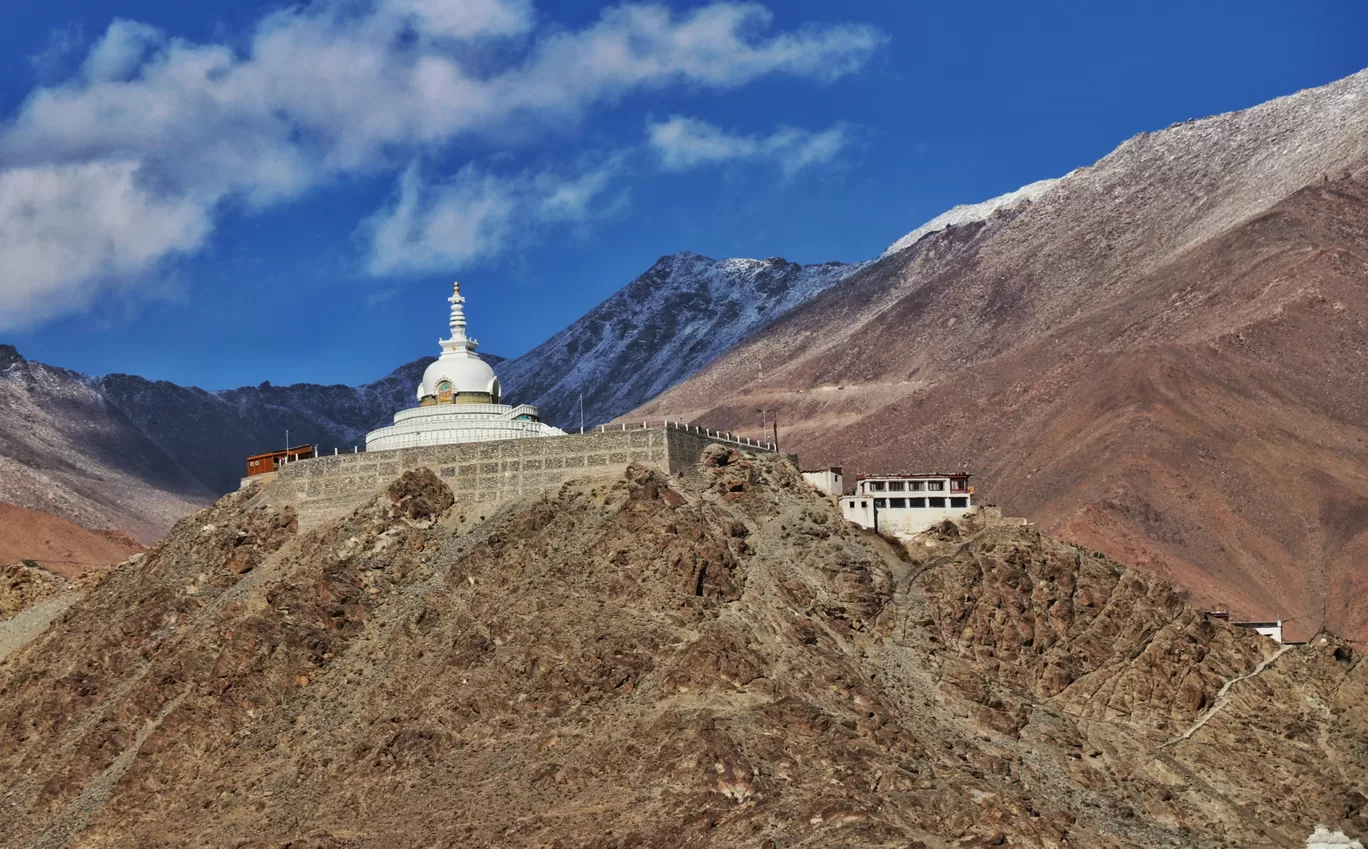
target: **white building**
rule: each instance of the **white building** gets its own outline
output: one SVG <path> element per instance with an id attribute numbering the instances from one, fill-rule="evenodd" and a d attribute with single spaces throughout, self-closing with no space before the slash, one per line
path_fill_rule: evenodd
<path id="1" fill-rule="evenodd" d="M 368 433 L 366 437 L 366 451 L 374 451 L 469 442 L 564 435 L 564 431 L 541 422 L 537 408 L 526 404 L 515 407 L 502 404 L 500 383 L 492 368 L 475 353 L 478 343 L 467 336 L 463 305 L 465 301 L 456 282 L 450 299 L 450 338 L 439 341 L 442 351 L 438 359 L 426 369 L 417 391 L 418 406 L 401 411 L 394 416 L 394 424 Z"/>
<path id="2" fill-rule="evenodd" d="M 840 497 L 844 492 L 843 468 L 839 466 L 834 466 L 827 469 L 813 470 L 804 470 L 800 473 L 806 481 L 818 489 L 828 494 Z"/>
<path id="3" fill-rule="evenodd" d="M 1282 619 L 1272 621 L 1232 622 L 1235 626 L 1252 630 L 1264 636 L 1272 639 L 1279 644 L 1283 643 L 1283 626 Z"/>
<path id="4" fill-rule="evenodd" d="M 857 476 L 854 494 L 843 496 L 840 500 L 843 515 L 848 520 L 876 531 L 902 536 L 909 536 L 925 530 L 945 519 L 958 519 L 972 508 L 972 488 L 968 485 L 969 474 L 945 474 Z"/>

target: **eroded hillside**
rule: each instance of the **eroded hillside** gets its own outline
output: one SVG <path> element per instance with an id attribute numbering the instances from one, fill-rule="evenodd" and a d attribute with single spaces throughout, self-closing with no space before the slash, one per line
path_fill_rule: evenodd
<path id="1" fill-rule="evenodd" d="M 0 842 L 10 846 L 900 846 L 1301 846 L 1317 824 L 1365 833 L 1365 674 L 1353 651 L 1329 639 L 1281 653 L 1273 642 L 1201 617 L 1159 580 L 1020 526 L 978 518 L 906 551 L 851 525 L 786 462 L 717 448 L 685 479 L 638 467 L 618 478 L 567 484 L 557 495 L 488 511 L 455 501 L 437 477 L 412 472 L 350 517 L 301 535 L 293 516 L 244 491 L 184 521 L 148 555 L 109 574 L 44 635 L 0 665 L 0 732 L 13 743 L 0 752 Z"/>

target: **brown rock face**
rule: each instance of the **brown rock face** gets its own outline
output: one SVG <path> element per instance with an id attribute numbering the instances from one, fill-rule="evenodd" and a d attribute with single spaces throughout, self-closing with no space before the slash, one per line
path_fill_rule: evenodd
<path id="1" fill-rule="evenodd" d="M 44 569 L 31 567 L 22 562 L 0 566 L 0 621 L 37 603 L 57 595 L 63 591 L 67 582 L 59 576 Z"/>
<path id="2" fill-rule="evenodd" d="M 844 464 L 847 473 L 963 469 L 975 472 L 979 499 L 1031 519 L 1045 529 L 1166 577 L 1206 606 L 1227 605 L 1243 618 L 1286 618 L 1302 637 L 1325 626 L 1349 638 L 1368 638 L 1368 608 L 1359 603 L 1368 587 L 1368 387 L 1363 362 L 1368 305 L 1368 71 L 1321 89 L 1132 139 L 1096 164 L 1065 177 L 1035 201 L 933 234 L 865 269 L 727 353 L 704 371 L 623 418 L 674 417 L 757 436 L 756 407 L 777 409 L 785 449 L 799 452 L 805 465 Z"/>
<path id="3" fill-rule="evenodd" d="M 978 518 L 909 552 L 841 521 L 837 508 L 780 459 L 719 450 L 683 479 L 636 467 L 618 479 L 568 483 L 558 495 L 508 506 L 479 522 L 434 479 L 411 477 L 342 521 L 299 536 L 292 516 L 245 492 L 181 522 L 149 555 L 109 574 L 39 639 L 0 664 L 0 842 L 7 846 L 388 846 L 669 847 L 1298 845 L 1318 822 L 1362 834 L 1368 763 L 1364 670 L 1348 647 L 1327 641 L 1276 655 L 1274 643 L 1199 616 L 1158 579 L 1024 528 Z"/>

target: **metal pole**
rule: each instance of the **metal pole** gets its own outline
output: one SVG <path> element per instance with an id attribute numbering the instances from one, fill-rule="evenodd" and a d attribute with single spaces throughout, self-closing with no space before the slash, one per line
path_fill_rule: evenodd
<path id="1" fill-rule="evenodd" d="M 583 399 L 583 394 L 581 393 L 579 397 L 580 425 L 580 433 L 583 434 L 585 425 Z"/>

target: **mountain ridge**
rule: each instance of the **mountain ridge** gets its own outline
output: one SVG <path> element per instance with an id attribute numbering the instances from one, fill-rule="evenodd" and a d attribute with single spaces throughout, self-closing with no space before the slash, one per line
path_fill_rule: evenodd
<path id="1" fill-rule="evenodd" d="M 607 421 L 678 383 L 750 334 L 839 283 L 859 268 L 861 264 L 829 263 L 803 266 L 774 256 L 763 260 L 736 258 L 717 260 L 687 250 L 661 257 L 648 270 L 536 348 L 504 365 L 499 375 L 510 397 L 539 406 L 544 419 L 571 430 L 579 424 L 581 394 L 586 425 L 591 426 Z"/>
<path id="2" fill-rule="evenodd" d="M 839 295 L 821 294 L 627 417 L 675 416 L 746 433 L 757 405 L 779 410 L 786 432 L 780 442 L 812 464 L 843 464 L 853 473 L 931 465 L 980 471 L 979 492 L 1056 532 L 1175 579 L 1208 605 L 1227 601 L 1248 617 L 1297 619 L 1294 630 L 1326 624 L 1347 636 L 1368 635 L 1368 620 L 1342 603 L 1368 585 L 1353 553 L 1368 542 L 1354 505 L 1368 494 L 1360 411 L 1368 410 L 1368 393 L 1355 360 L 1368 307 L 1362 288 L 1368 154 L 1368 71 L 1322 88 L 1130 139 L 1102 159 L 1063 178 L 1029 203 L 1005 204 L 987 217 L 934 231 L 849 277 Z M 758 358 L 777 364 L 761 381 L 747 366 Z"/>

